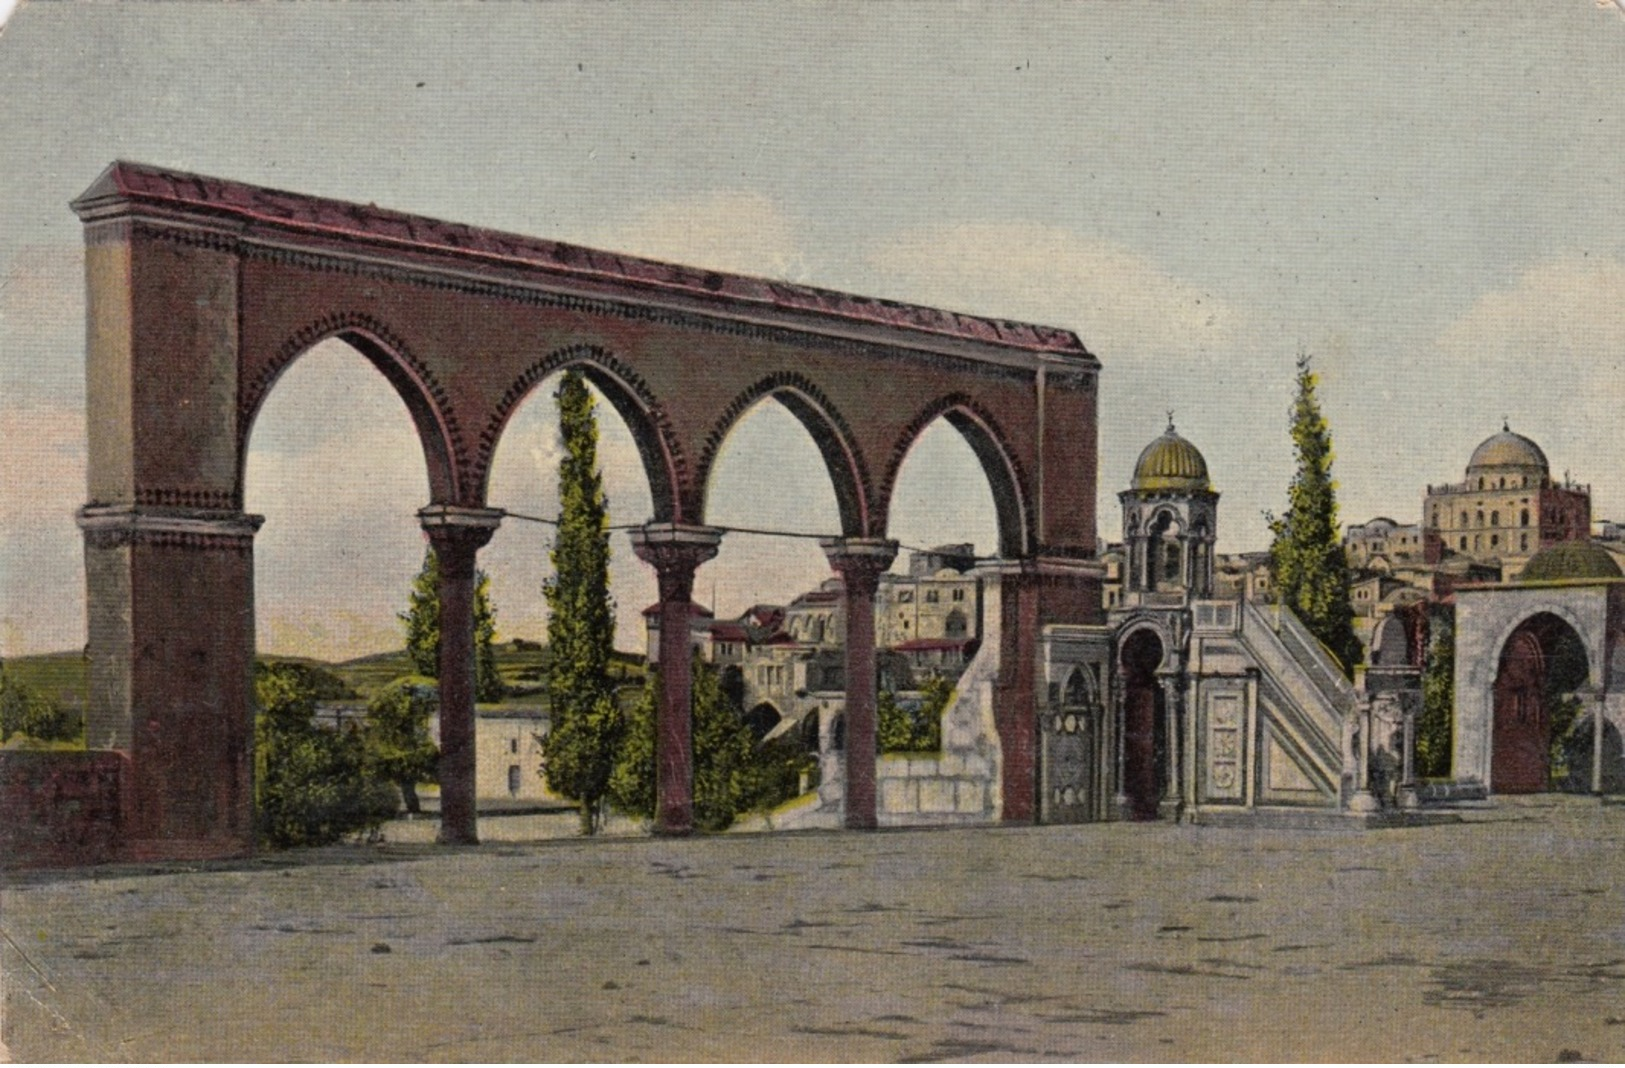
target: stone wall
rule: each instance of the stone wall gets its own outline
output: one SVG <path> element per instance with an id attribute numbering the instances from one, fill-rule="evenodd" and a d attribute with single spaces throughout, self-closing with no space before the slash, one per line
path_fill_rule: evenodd
<path id="1" fill-rule="evenodd" d="M 62 751 L 0 750 L 0 867 L 7 870 L 102 863 L 115 858 L 124 821 L 121 812 L 121 781 L 127 773 L 125 757 L 114 751 Z"/>

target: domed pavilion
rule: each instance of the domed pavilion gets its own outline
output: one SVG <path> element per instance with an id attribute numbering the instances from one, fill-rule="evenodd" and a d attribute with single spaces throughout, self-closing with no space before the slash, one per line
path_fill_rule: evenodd
<path id="1" fill-rule="evenodd" d="M 1453 555 L 1501 567 L 1503 578 L 1513 579 L 1533 556 L 1549 546 L 1588 538 L 1590 529 L 1590 487 L 1553 479 L 1546 454 L 1535 441 L 1514 431 L 1505 422 L 1501 431 L 1482 441 L 1472 453 L 1462 482 L 1427 486 L 1423 504 L 1423 539 L 1425 559 L 1436 564 Z"/>

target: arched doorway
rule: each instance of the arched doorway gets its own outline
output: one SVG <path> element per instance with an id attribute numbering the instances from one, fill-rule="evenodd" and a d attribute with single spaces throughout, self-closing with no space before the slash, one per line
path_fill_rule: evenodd
<path id="1" fill-rule="evenodd" d="M 1126 816 L 1136 820 L 1152 820 L 1158 817 L 1158 806 L 1166 788 L 1166 723 L 1164 695 L 1156 677 L 1156 670 L 1163 660 L 1164 652 L 1161 640 L 1152 630 L 1143 629 L 1135 632 L 1123 643 L 1120 656 L 1123 681 L 1124 712 L 1122 750 L 1122 791 L 1127 801 Z"/>
<path id="2" fill-rule="evenodd" d="M 1497 793 L 1532 793 L 1550 790 L 1554 777 L 1565 775 L 1564 769 L 1554 767 L 1554 758 L 1562 762 L 1563 743 L 1580 707 L 1573 692 L 1585 685 L 1588 675 L 1588 660 L 1581 639 L 1567 623 L 1551 613 L 1541 613 L 1520 624 L 1503 646 L 1493 689 L 1493 719 L 1491 743 L 1491 789 Z"/>

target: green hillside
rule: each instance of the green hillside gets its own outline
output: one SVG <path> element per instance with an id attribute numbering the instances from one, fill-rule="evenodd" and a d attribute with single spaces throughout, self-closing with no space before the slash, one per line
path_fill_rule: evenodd
<path id="1" fill-rule="evenodd" d="M 82 708 L 85 702 L 87 664 L 80 651 L 9 657 L 2 663 L 8 675 L 65 707 Z M 396 678 L 415 673 L 404 649 L 366 656 L 336 664 L 312 658 L 261 654 L 257 659 L 261 662 L 297 662 L 332 672 L 366 698 Z M 533 701 L 543 692 L 547 653 L 541 644 L 520 640 L 500 643 L 495 649 L 498 671 L 510 690 L 509 700 Z M 634 681 L 642 679 L 646 670 L 642 656 L 617 651 L 610 665 L 618 680 Z"/>

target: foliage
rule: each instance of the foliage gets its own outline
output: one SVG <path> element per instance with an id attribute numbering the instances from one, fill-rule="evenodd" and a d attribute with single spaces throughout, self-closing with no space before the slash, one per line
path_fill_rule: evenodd
<path id="1" fill-rule="evenodd" d="M 876 722 L 877 751 L 882 752 L 932 752 L 941 749 L 941 717 L 954 693 L 952 681 L 938 676 L 930 676 L 920 688 L 920 699 L 907 702 L 900 701 L 892 691 L 882 691 L 877 695 Z"/>
<path id="2" fill-rule="evenodd" d="M 1588 744 L 1592 738 L 1590 724 L 1579 724 L 1584 702 L 1573 692 L 1584 685 L 1589 673 L 1589 662 L 1583 646 L 1571 633 L 1550 643 L 1543 698 L 1550 727 L 1548 761 L 1551 783 L 1560 784 L 1571 779 L 1580 779 L 1589 790 L 1591 771 L 1591 750 L 1587 743 L 1581 767 L 1571 767 L 1569 758 L 1577 748 L 1576 740 L 1582 734 Z"/>
<path id="3" fill-rule="evenodd" d="M 483 570 L 476 570 L 473 603 L 475 649 L 475 701 L 484 703 L 501 701 L 506 694 L 506 687 L 498 671 L 495 649 L 496 636 L 495 609 L 490 597 L 490 579 Z"/>
<path id="4" fill-rule="evenodd" d="M 397 799 L 393 787 L 368 773 L 361 733 L 353 728 L 343 731 L 324 730 L 312 722 L 317 700 L 306 675 L 285 664 L 256 665 L 255 693 L 258 709 L 255 722 L 256 812 L 260 839 L 269 847 L 285 847 L 328 844 L 354 832 L 375 828 L 396 811 Z"/>
<path id="5" fill-rule="evenodd" d="M 626 711 L 624 732 L 615 755 L 607 791 L 607 800 L 618 810 L 628 815 L 648 819 L 654 816 L 657 802 L 656 737 L 661 681 L 659 668 L 652 665 L 634 702 Z"/>
<path id="6" fill-rule="evenodd" d="M 359 697 L 358 692 L 346 680 L 327 668 L 314 664 L 298 661 L 274 661 L 277 671 L 309 693 L 315 701 L 347 700 Z"/>
<path id="7" fill-rule="evenodd" d="M 758 746 L 736 703 L 725 694 L 718 671 L 696 655 L 692 669 L 693 798 L 695 826 L 702 831 L 720 832 L 730 826 L 741 812 L 769 808 L 797 795 L 801 774 L 813 764 L 794 737 L 789 736 Z M 658 670 L 653 670 L 628 714 L 626 736 L 618 751 L 610 783 L 609 800 L 618 809 L 630 815 L 651 819 L 657 803 L 656 742 L 660 680 Z"/>
<path id="8" fill-rule="evenodd" d="M 1430 613 L 1428 622 L 1429 638 L 1428 652 L 1422 676 L 1422 709 L 1417 721 L 1414 745 L 1415 773 L 1421 778 L 1444 778 L 1450 775 L 1452 763 L 1452 737 L 1454 706 L 1455 640 L 1454 609 L 1447 606 L 1438 606 Z"/>
<path id="9" fill-rule="evenodd" d="M 410 591 L 408 610 L 397 615 L 406 627 L 406 647 L 415 672 L 427 678 L 438 679 L 441 628 L 439 594 L 440 568 L 437 553 L 431 548 L 426 551 L 423 563 Z M 473 603 L 476 665 L 475 700 L 482 702 L 500 701 L 507 692 L 497 668 L 494 647 L 496 637 L 495 610 L 490 598 L 490 581 L 484 570 L 476 570 Z"/>
<path id="10" fill-rule="evenodd" d="M 613 645 L 614 607 L 608 588 L 609 555 L 606 502 L 596 452 L 598 433 L 593 400 L 580 371 L 566 371 L 556 393 L 564 455 L 559 476 L 561 511 L 551 557 L 555 573 L 543 589 L 550 612 L 548 627 L 550 730 L 543 744 L 546 778 L 553 791 L 580 803 L 583 834 L 594 830 L 594 813 L 608 790 L 624 723 L 614 698 L 609 668 Z"/>
<path id="11" fill-rule="evenodd" d="M 1346 557 L 1341 544 L 1337 520 L 1336 484 L 1331 475 L 1333 455 L 1330 431 L 1315 394 L 1317 380 L 1306 355 L 1298 360 L 1297 393 L 1291 413 L 1291 434 L 1297 454 L 1297 468 L 1289 490 L 1287 511 L 1281 517 L 1268 517 L 1273 536 L 1270 565 L 1272 581 L 1278 597 L 1333 654 L 1350 677 L 1361 656 L 1361 646 L 1355 634 Z"/>
<path id="12" fill-rule="evenodd" d="M 368 767 L 375 776 L 398 786 L 409 813 L 418 814 L 421 810 L 416 790 L 417 784 L 437 781 L 438 749 L 431 740 L 428 723 L 438 707 L 437 686 L 402 678 L 384 688 L 369 703 L 363 729 L 363 740 Z"/>
<path id="13" fill-rule="evenodd" d="M 0 667 L 0 744 L 17 734 L 38 742 L 63 742 L 81 739 L 85 730 L 82 715 L 69 711 Z"/>

